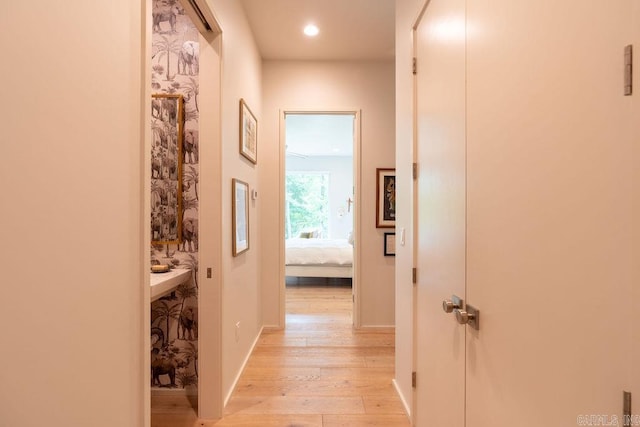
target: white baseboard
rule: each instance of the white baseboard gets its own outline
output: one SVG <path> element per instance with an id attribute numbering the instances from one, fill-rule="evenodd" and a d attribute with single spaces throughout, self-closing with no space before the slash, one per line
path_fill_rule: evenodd
<path id="1" fill-rule="evenodd" d="M 395 330 L 395 325 L 360 325 L 360 327 L 355 329 L 362 331 L 370 331 L 374 332 L 378 331 L 383 332 L 389 332 L 389 330 Z"/>
<path id="2" fill-rule="evenodd" d="M 253 352 L 263 331 L 264 327 L 263 325 L 258 333 L 252 344 L 250 349 L 243 362 L 235 378 L 230 389 L 225 397 L 223 407 L 227 407 L 226 406 L 232 395 L 243 372 L 247 364 L 249 359 Z"/>
<path id="3" fill-rule="evenodd" d="M 280 331 L 284 329 L 282 326 L 278 325 L 264 325 L 263 328 L 263 330 L 270 331 Z"/>
<path id="4" fill-rule="evenodd" d="M 406 414 L 409 418 L 411 421 L 412 417 L 411 408 L 409 404 L 407 402 L 397 383 L 395 377 L 392 381 L 393 384 L 397 394 L 401 401 L 404 408 Z"/>
<path id="5" fill-rule="evenodd" d="M 150 391 L 152 396 L 198 396 L 198 391 L 196 387 L 182 388 L 175 388 L 155 387 L 151 387 Z"/>

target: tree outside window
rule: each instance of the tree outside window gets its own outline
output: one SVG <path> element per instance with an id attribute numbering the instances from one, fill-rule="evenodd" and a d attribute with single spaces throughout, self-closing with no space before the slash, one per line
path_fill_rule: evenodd
<path id="1" fill-rule="evenodd" d="M 322 236 L 328 236 L 329 210 L 329 174 L 318 172 L 286 172 L 286 201 L 285 238 L 297 237 L 304 230 L 316 229 L 320 231 Z"/>

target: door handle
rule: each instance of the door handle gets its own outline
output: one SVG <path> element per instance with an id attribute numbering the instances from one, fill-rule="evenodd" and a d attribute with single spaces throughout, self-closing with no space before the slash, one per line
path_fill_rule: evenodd
<path id="1" fill-rule="evenodd" d="M 452 295 L 451 299 L 444 300 L 442 303 L 442 307 L 445 313 L 450 313 L 457 309 L 462 309 L 463 305 L 463 300 L 455 295 Z"/>
<path id="2" fill-rule="evenodd" d="M 459 309 L 454 309 L 454 313 L 457 321 L 461 324 L 467 324 L 473 328 L 479 331 L 479 310 L 472 306 L 467 304 L 465 310 Z"/>

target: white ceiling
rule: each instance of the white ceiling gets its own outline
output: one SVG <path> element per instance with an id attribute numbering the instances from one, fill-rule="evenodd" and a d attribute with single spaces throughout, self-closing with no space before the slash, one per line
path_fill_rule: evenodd
<path id="1" fill-rule="evenodd" d="M 285 139 L 287 155 L 307 157 L 312 156 L 353 156 L 354 115 L 349 114 L 286 114 L 286 126 Z"/>
<path id="2" fill-rule="evenodd" d="M 262 58 L 266 60 L 315 60 L 322 61 L 393 60 L 395 52 L 395 0 L 240 0 L 244 9 Z M 307 156 L 353 156 L 353 125 L 350 117 L 326 115 L 312 116 L 297 115 L 287 117 L 287 152 Z M 303 35 L 303 28 L 310 23 L 317 25 L 320 33 L 312 38 Z"/>
<path id="3" fill-rule="evenodd" d="M 394 58 L 395 31 L 395 0 L 241 0 L 262 57 L 266 60 L 390 60 Z M 307 23 L 313 23 L 319 27 L 320 34 L 313 38 L 306 37 L 302 31 Z"/>

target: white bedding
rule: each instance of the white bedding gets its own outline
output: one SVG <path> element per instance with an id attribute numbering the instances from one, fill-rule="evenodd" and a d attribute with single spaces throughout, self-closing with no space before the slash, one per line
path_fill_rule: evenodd
<path id="1" fill-rule="evenodd" d="M 353 248 L 346 239 L 315 239 L 294 238 L 286 240 L 286 265 L 340 266 L 351 266 L 353 262 Z"/>

